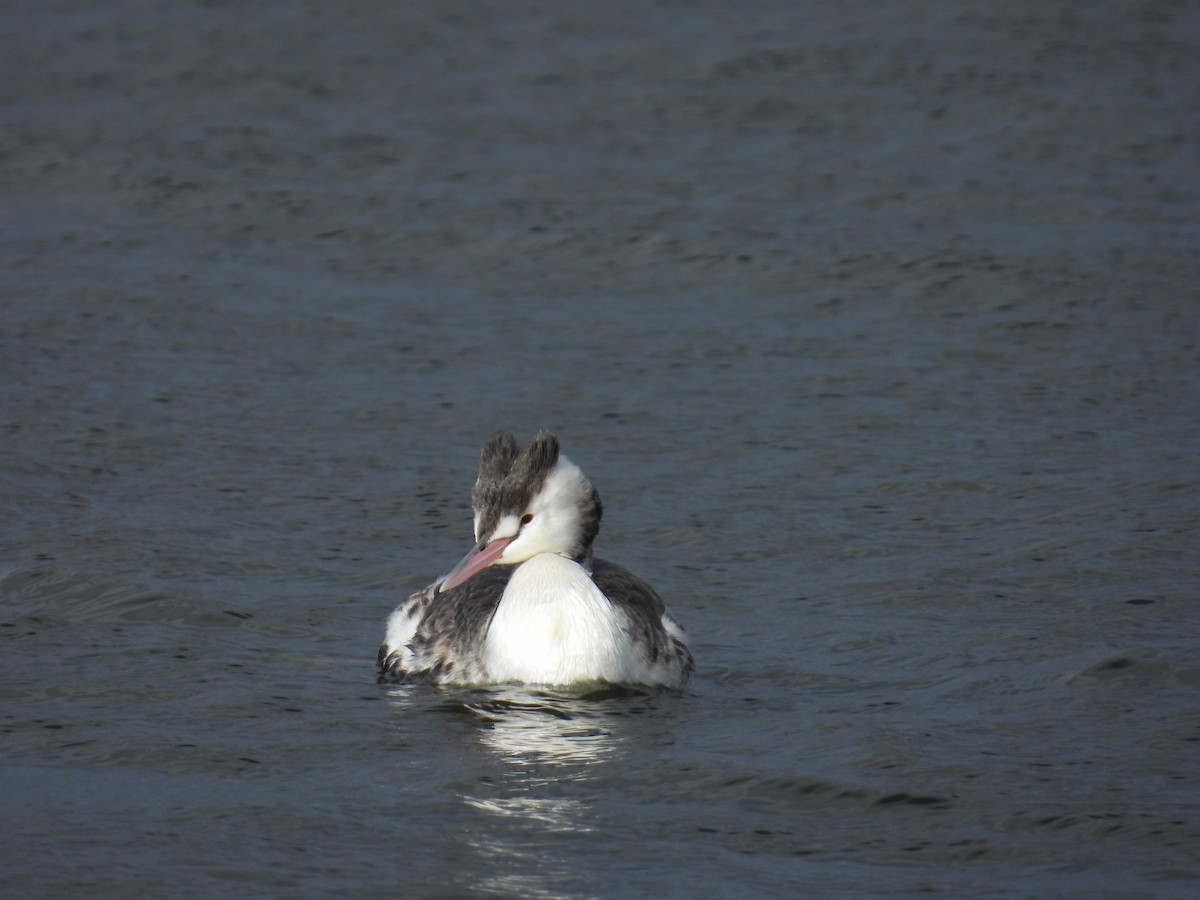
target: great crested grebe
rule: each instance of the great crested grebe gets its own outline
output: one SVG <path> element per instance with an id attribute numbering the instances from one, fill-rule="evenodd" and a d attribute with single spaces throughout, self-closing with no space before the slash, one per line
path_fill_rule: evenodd
<path id="1" fill-rule="evenodd" d="M 592 545 L 599 529 L 602 509 L 598 493 L 578 467 L 561 454 L 556 436 L 544 431 L 522 450 L 511 432 L 503 432 L 487 443 L 481 451 L 479 474 L 472 493 L 476 546 L 446 575 L 405 599 L 390 616 L 378 659 L 380 681 L 428 680 L 440 684 L 489 684 L 511 682 L 554 685 L 600 680 L 616 684 L 679 687 L 686 683 L 694 663 L 685 636 L 654 589 L 618 565 L 593 557 Z"/>

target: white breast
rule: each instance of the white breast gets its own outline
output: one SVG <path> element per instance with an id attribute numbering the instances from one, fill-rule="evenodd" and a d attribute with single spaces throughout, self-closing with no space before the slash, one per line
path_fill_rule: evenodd
<path id="1" fill-rule="evenodd" d="M 496 682 L 515 681 L 530 683 L 560 684 L 599 679 L 617 682 L 634 682 L 643 667 L 621 623 L 620 615 L 579 564 L 556 554 L 544 553 L 521 564 L 510 579 L 488 632 L 484 656 L 489 677 Z"/>

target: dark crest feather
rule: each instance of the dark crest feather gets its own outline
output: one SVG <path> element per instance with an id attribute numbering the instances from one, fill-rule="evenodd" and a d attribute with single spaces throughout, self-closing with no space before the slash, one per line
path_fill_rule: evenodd
<path id="1" fill-rule="evenodd" d="M 472 493 L 472 506 L 481 513 L 480 538 L 486 537 L 504 513 L 521 513 L 536 493 L 541 490 L 545 480 L 558 462 L 560 450 L 557 438 L 551 432 L 541 431 L 527 448 L 520 449 L 512 432 L 502 432 L 489 441 L 481 451 L 479 474 Z"/>
<path id="2" fill-rule="evenodd" d="M 479 480 L 482 481 L 490 478 L 501 479 L 508 473 L 519 453 L 519 448 L 512 432 L 501 432 L 491 439 L 481 450 Z"/>
<path id="3" fill-rule="evenodd" d="M 532 483 L 540 483 L 556 465 L 560 452 L 559 444 L 554 434 L 546 431 L 541 431 L 527 449 L 518 457 L 525 469 L 523 480 Z M 518 468 L 514 465 L 514 474 Z"/>

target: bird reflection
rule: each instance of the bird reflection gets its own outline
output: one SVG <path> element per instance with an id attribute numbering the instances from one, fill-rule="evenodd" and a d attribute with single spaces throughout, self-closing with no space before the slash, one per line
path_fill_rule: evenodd
<path id="1" fill-rule="evenodd" d="M 477 855 L 476 862 L 456 874 L 470 890 L 529 896 L 573 895 L 580 875 L 570 852 L 575 840 L 587 840 L 598 827 L 596 800 L 610 780 L 619 776 L 623 756 L 636 755 L 647 737 L 645 725 L 654 725 L 661 717 L 640 715 L 654 710 L 660 699 L 657 691 L 597 684 L 590 689 L 541 689 L 514 684 L 452 691 L 441 689 L 432 709 L 470 723 L 465 734 L 482 754 L 473 764 L 477 774 L 454 785 L 454 794 L 481 826 L 456 828 L 461 843 Z M 390 689 L 389 696 L 398 706 L 430 708 L 428 686 L 408 685 Z"/>
<path id="2" fill-rule="evenodd" d="M 567 896 L 579 887 L 571 849 L 575 840 L 593 840 L 592 833 L 597 829 L 594 791 L 588 786 L 612 771 L 629 741 L 630 715 L 647 709 L 648 695 L 609 687 L 574 694 L 507 686 L 464 698 L 464 708 L 473 716 L 480 745 L 501 764 L 502 778 L 485 790 L 460 795 L 463 802 L 492 821 L 492 825 L 473 834 L 470 839 L 485 862 L 475 884 L 480 891 L 522 895 Z"/>
<path id="3" fill-rule="evenodd" d="M 478 737 L 483 746 L 524 775 L 523 781 L 528 786 L 543 780 L 587 780 L 593 773 L 590 768 L 612 758 L 618 753 L 622 740 L 619 724 L 619 710 L 614 710 L 611 702 L 623 696 L 637 698 L 636 694 L 625 692 L 615 697 L 612 692 L 579 695 L 532 691 L 513 686 L 493 690 L 464 703 L 464 708 L 473 714 L 479 724 Z"/>

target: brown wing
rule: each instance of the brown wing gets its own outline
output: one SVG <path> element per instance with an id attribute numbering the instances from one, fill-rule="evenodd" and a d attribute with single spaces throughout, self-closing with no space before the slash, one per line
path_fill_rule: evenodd
<path id="1" fill-rule="evenodd" d="M 380 648 L 378 667 L 380 681 L 445 680 L 472 680 L 482 675 L 477 652 L 483 641 L 500 598 L 515 567 L 495 565 L 483 570 L 464 583 L 444 592 L 435 592 L 433 584 L 410 597 L 408 614 L 418 617 L 419 622 L 408 647 L 414 657 L 412 663 L 405 669 L 401 652 L 396 648 L 389 653 L 386 645 Z"/>
<path id="2" fill-rule="evenodd" d="M 624 615 L 626 623 L 625 627 L 634 643 L 646 647 L 649 662 L 654 665 L 664 656 L 677 658 L 687 672 L 692 670 L 694 664 L 690 650 L 663 626 L 663 617 L 668 614 L 664 601 L 649 585 L 622 567 L 606 560 L 594 559 L 592 577 L 598 587 Z"/>

